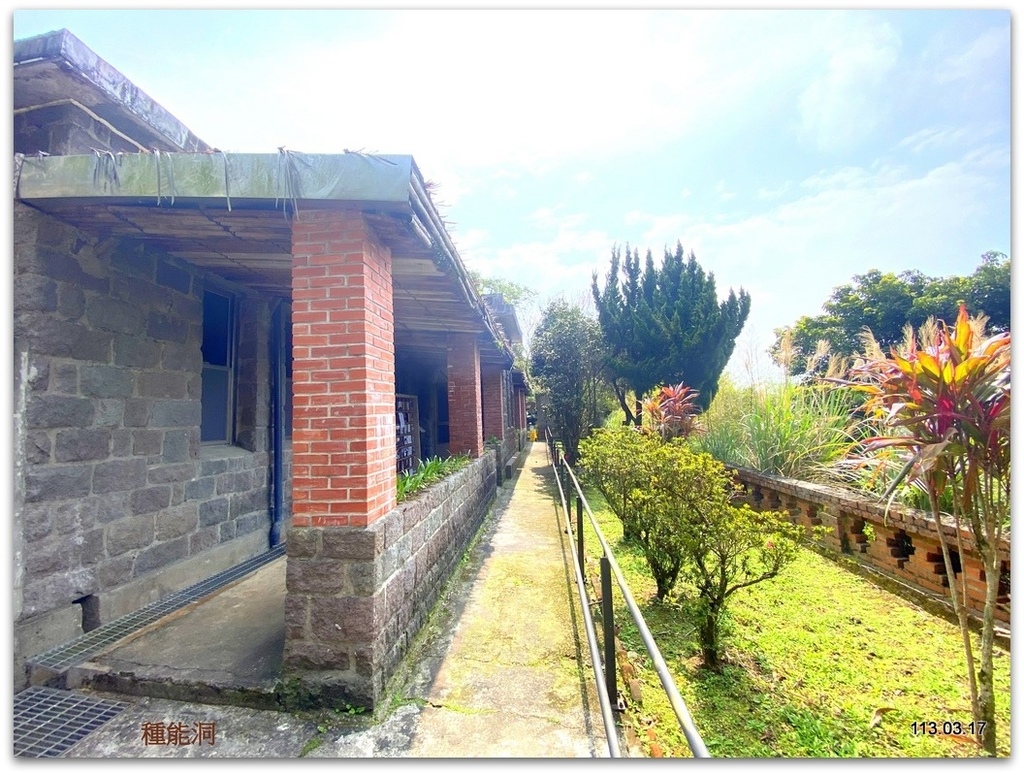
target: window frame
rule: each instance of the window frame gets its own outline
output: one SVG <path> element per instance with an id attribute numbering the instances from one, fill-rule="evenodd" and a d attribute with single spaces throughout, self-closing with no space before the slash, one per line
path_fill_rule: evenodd
<path id="1" fill-rule="evenodd" d="M 202 446 L 232 446 L 236 439 L 236 410 L 238 319 L 238 300 L 237 295 L 221 287 L 208 285 L 203 292 L 203 341 L 205 342 L 209 322 L 207 318 L 207 295 L 217 296 L 227 300 L 226 347 L 226 364 L 219 364 L 208 362 L 206 353 L 202 353 L 200 401 L 201 406 L 200 423 L 200 442 Z M 205 390 L 207 386 L 206 375 L 208 368 L 226 374 L 225 417 L 224 415 L 225 437 L 209 439 L 204 437 Z"/>

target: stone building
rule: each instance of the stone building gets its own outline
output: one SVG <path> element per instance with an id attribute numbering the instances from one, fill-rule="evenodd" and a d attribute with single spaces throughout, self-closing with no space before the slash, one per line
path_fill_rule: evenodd
<path id="1" fill-rule="evenodd" d="M 497 298 L 486 304 L 473 287 L 412 156 L 223 153 L 205 143 L 66 30 L 14 42 L 14 586 L 15 688 L 26 685 L 32 656 L 205 578 L 287 544 L 285 670 L 314 696 L 373 706 L 485 511 L 508 460 L 524 443 L 526 380 L 513 367 L 514 314 Z M 445 486 L 418 500 L 396 506 L 396 466 L 414 464 L 417 457 L 466 453 L 474 462 Z"/>

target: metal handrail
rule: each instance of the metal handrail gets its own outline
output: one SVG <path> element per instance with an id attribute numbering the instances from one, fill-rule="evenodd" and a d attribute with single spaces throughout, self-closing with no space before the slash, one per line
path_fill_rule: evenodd
<path id="1" fill-rule="evenodd" d="M 610 758 L 621 757 L 617 730 L 606 685 L 601 679 L 601 659 L 596 637 L 596 632 L 589 606 L 583 575 L 578 561 L 574 561 L 573 565 L 575 573 L 581 610 L 583 615 L 587 639 L 598 692 L 598 697 L 608 745 Z M 563 511 L 566 516 L 566 531 L 570 540 L 573 557 L 577 558 L 576 545 L 571 526 L 563 486 L 555 468 L 555 477 L 558 488 Z M 554 461 L 549 454 L 549 460 L 554 467 Z M 546 444 L 546 449 L 551 449 Z"/>
<path id="2" fill-rule="evenodd" d="M 659 650 L 619 568 L 588 503 L 576 475 L 561 455 L 562 468 L 567 472 L 576 491 L 579 501 L 585 509 L 602 549 L 603 557 L 614 576 L 625 601 L 627 607 L 650 657 L 693 755 L 698 758 L 710 758 L 710 754 L 677 688 L 666 663 Z M 555 471 L 564 508 L 565 501 L 561 480 L 557 473 L 557 466 Z M 577 559 L 577 566 L 581 561 L 582 549 Z M 551 440 L 550 433 L 546 433 L 550 445 Z M 552 465 L 556 467 L 556 461 L 552 459 Z M 606 642 L 610 635 L 606 632 Z M 582 533 L 580 537 L 582 547 Z"/>

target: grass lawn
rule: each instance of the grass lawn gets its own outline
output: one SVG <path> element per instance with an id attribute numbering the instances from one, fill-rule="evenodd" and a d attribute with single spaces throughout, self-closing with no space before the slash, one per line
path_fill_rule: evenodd
<path id="1" fill-rule="evenodd" d="M 960 629 L 807 549 L 776 578 L 737 592 L 730 600 L 730 632 L 724 669 L 718 674 L 702 669 L 695 639 L 677 602 L 656 603 L 655 585 L 639 547 L 621 542 L 621 524 L 596 492 L 587 496 L 608 542 L 711 755 L 717 757 L 761 758 L 876 757 L 919 758 L 979 756 L 981 750 L 966 736 L 943 735 L 943 722 L 967 725 L 972 720 Z M 689 749 L 626 608 L 621 604 L 615 617 L 622 629 L 619 637 L 641 667 L 643 705 L 629 707 L 627 714 L 645 742 L 649 727 L 666 756 L 689 756 Z M 999 756 L 1010 756 L 1010 654 L 997 648 L 995 656 Z M 588 555 L 596 559 L 598 544 L 585 518 Z M 915 723 L 935 721 L 938 734 L 915 734 Z"/>

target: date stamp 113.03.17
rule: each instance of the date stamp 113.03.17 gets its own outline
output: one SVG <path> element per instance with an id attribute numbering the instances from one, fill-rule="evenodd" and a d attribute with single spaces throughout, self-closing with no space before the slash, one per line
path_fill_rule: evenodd
<path id="1" fill-rule="evenodd" d="M 940 721 L 929 720 L 911 722 L 911 732 L 917 736 L 981 736 L 987 723 L 982 720 L 965 722 L 948 720 Z"/>

